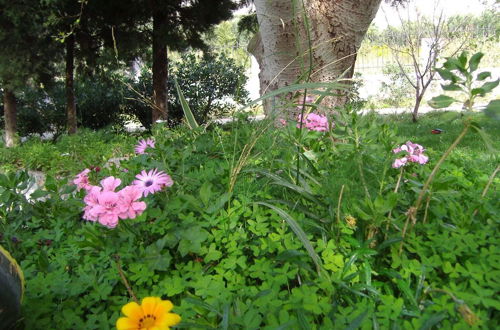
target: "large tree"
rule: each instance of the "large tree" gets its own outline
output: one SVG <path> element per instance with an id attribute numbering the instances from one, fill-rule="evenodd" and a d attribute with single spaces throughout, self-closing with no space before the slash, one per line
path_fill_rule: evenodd
<path id="1" fill-rule="evenodd" d="M 39 0 L 28 0 L 16 1 L 0 0 L 1 13 L 0 18 L 0 85 L 3 90 L 3 104 L 5 127 L 5 146 L 10 147 L 16 145 L 17 117 L 16 92 L 21 89 L 27 84 L 36 81 L 48 81 L 51 76 L 51 65 L 54 55 L 49 33 L 44 23 L 46 8 Z"/>
<path id="2" fill-rule="evenodd" d="M 292 84 L 300 79 L 304 79 L 314 82 L 326 82 L 336 80 L 343 74 L 343 78 L 351 78 L 353 74 L 356 55 L 367 30 L 375 15 L 382 0 L 272 0 L 254 0 L 259 26 L 259 31 L 249 48 L 261 67 L 260 78 L 261 94 Z M 346 98 L 341 97 L 329 101 L 329 106 L 338 105 Z M 272 112 L 272 105 L 268 102 L 264 104 L 266 113 Z"/>
<path id="3" fill-rule="evenodd" d="M 82 73 L 92 77 L 98 73 L 107 72 L 114 67 L 120 66 L 121 62 L 116 60 L 129 61 L 138 55 L 140 46 L 145 44 L 147 39 L 138 31 L 145 22 L 140 14 L 141 8 L 138 1 L 124 1 L 118 0 L 94 1 L 52 0 L 48 2 L 50 13 L 47 19 L 47 24 L 50 28 L 54 40 L 61 40 L 59 51 L 64 54 L 65 70 L 67 129 L 69 134 L 75 133 L 77 128 L 77 108 L 74 85 L 76 67 Z M 119 43 L 120 49 L 116 48 Z"/>
<path id="4" fill-rule="evenodd" d="M 210 0 L 196 1 L 174 0 L 141 0 L 142 13 L 138 11 L 136 15 L 142 15 L 143 20 L 152 21 L 152 31 L 146 31 L 151 37 L 152 50 L 153 92 L 153 100 L 152 121 L 168 118 L 167 96 L 168 60 L 167 48 L 173 50 L 180 50 L 188 47 L 203 48 L 202 36 L 214 25 L 231 17 L 232 11 L 239 6 L 240 1 L 234 0 Z"/>

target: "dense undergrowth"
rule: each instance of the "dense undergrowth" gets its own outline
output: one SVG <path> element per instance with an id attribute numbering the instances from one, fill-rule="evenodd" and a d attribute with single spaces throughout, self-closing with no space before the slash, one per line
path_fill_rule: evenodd
<path id="1" fill-rule="evenodd" d="M 345 115 L 330 132 L 299 131 L 293 123 L 279 129 L 267 121 L 252 123 L 240 120 L 226 126 L 195 130 L 154 128 L 153 135 L 157 145 L 145 155 L 133 155 L 134 138 L 110 133 L 83 133 L 54 144 L 34 141 L 2 154 L 2 169 L 8 173 L 0 176 L 0 244 L 10 250 L 23 267 L 26 283 L 22 322 L 26 329 L 106 329 L 114 326 L 122 306 L 130 299 L 117 269 L 117 257 L 137 297 L 158 296 L 172 300 L 175 312 L 182 316 L 181 328 L 264 329 L 367 329 L 496 328 L 499 324 L 500 255 L 497 232 L 500 218 L 498 178 L 489 180 L 498 163 L 498 155 L 488 149 L 479 134 L 470 131 L 440 167 L 414 219 L 408 216 L 437 161 L 463 129 L 461 114 L 435 113 L 423 116 L 418 124 L 407 124 L 408 118 Z M 142 169 L 158 168 L 170 174 L 175 182 L 169 189 L 146 197 L 147 209 L 135 220 L 122 220 L 114 230 L 81 219 L 84 193 L 75 191 L 71 176 L 92 165 L 101 167 L 90 175 L 95 184 L 110 174 L 130 183 Z M 409 140 L 424 145 L 429 161 L 426 165 L 411 164 L 400 169 L 390 167 L 396 156 L 391 150 Z M 44 188 L 31 195 L 39 200 L 31 203 L 20 193 L 28 181 L 26 173 L 14 172 L 15 166 L 44 170 L 49 174 Z M 490 136 L 491 148 L 500 149 L 500 125 L 478 114 L 471 119 Z M 130 156 L 118 166 L 103 167 L 109 157 Z M 408 218 L 410 222 L 403 240 L 402 233 Z M 441 134 L 430 133 L 439 127 Z"/>

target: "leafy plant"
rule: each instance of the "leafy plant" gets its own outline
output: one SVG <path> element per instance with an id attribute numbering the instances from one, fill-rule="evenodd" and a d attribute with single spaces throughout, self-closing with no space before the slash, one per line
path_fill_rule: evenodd
<path id="1" fill-rule="evenodd" d="M 463 52 L 457 57 L 449 57 L 444 63 L 442 68 L 436 69 L 439 74 L 448 84 L 442 86 L 444 91 L 458 92 L 462 98 L 460 99 L 445 95 L 440 95 L 431 99 L 428 104 L 435 109 L 445 108 L 456 102 L 463 103 L 465 109 L 472 111 L 475 102 L 478 97 L 483 97 L 497 87 L 500 81 L 499 79 L 494 81 L 488 80 L 491 76 L 491 72 L 485 71 L 475 74 L 484 55 L 480 52 L 476 53 L 469 58 L 467 52 Z M 497 116 L 500 111 L 500 102 L 497 100 L 493 100 L 484 108 L 485 112 Z"/>

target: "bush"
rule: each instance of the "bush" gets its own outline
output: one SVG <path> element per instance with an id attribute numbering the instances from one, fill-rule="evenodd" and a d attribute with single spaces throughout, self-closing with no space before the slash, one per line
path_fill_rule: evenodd
<path id="1" fill-rule="evenodd" d="M 40 134 L 50 131 L 55 133 L 55 138 L 65 131 L 66 123 L 66 99 L 64 82 L 58 81 L 48 87 L 33 86 L 27 85 L 24 89 L 17 93 L 18 125 L 18 135 L 25 136 L 35 133 Z M 123 79 L 118 76 L 104 77 L 93 77 L 85 76 L 75 80 L 75 91 L 78 125 L 82 127 L 96 129 L 105 127 L 120 122 L 120 114 L 124 105 L 125 86 L 119 81 Z M 1 115 L 3 120 L 3 109 Z"/>
<path id="2" fill-rule="evenodd" d="M 411 105 L 414 95 L 414 91 L 411 85 L 405 77 L 404 73 L 401 70 L 398 65 L 394 64 L 387 64 L 383 69 L 383 74 L 389 77 L 389 82 L 383 82 L 381 87 L 381 91 L 383 95 L 382 99 L 384 103 L 391 107 L 402 107 Z M 409 73 L 409 69 L 405 69 Z"/>
<path id="3" fill-rule="evenodd" d="M 230 113 L 235 108 L 237 103 L 247 102 L 248 93 L 244 88 L 247 79 L 244 68 L 236 65 L 234 61 L 221 55 L 207 55 L 199 59 L 193 54 L 184 54 L 178 62 L 171 64 L 169 69 L 168 92 L 168 102 L 169 126 L 175 126 L 180 124 L 184 116 L 175 88 L 174 79 L 176 79 L 198 123 L 202 124 L 214 118 Z M 141 96 L 152 95 L 152 73 L 148 70 L 143 70 L 139 80 L 131 83 L 131 88 L 128 92 L 126 112 L 136 116 L 146 128 L 151 126 L 151 111 L 150 104 Z"/>
<path id="4" fill-rule="evenodd" d="M 76 88 L 76 97 L 78 118 L 81 125 L 84 127 L 96 129 L 105 127 L 116 123 L 120 123 L 120 115 L 124 107 L 125 87 L 121 81 L 125 78 L 115 75 L 111 75 L 107 77 L 85 77 L 77 81 Z"/>

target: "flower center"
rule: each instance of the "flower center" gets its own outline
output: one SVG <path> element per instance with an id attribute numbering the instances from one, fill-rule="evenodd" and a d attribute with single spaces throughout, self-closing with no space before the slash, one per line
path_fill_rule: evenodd
<path id="1" fill-rule="evenodd" d="M 153 181 L 151 180 L 149 180 L 145 182 L 145 186 L 148 187 L 152 185 L 153 183 Z"/>
<path id="2" fill-rule="evenodd" d="M 139 319 L 139 328 L 141 329 L 145 328 L 147 329 L 151 327 L 155 326 L 156 320 L 156 316 L 151 314 L 148 314 L 143 317 Z"/>
<path id="3" fill-rule="evenodd" d="M 105 203 L 105 208 L 108 210 L 114 209 L 115 208 L 117 204 L 113 202 L 109 202 Z"/>

